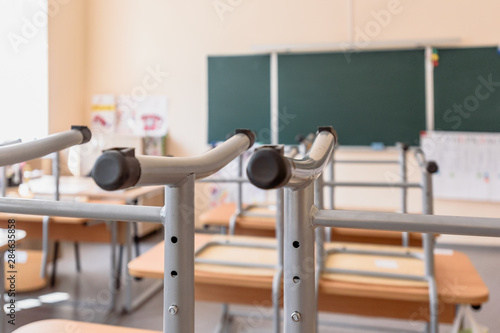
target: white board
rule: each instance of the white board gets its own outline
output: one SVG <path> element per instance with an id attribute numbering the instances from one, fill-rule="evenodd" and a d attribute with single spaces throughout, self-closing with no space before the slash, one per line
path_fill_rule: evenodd
<path id="1" fill-rule="evenodd" d="M 500 201 L 500 133 L 454 132 L 435 131 L 431 132 L 423 132 L 421 136 L 421 146 L 428 160 L 437 161 L 440 170 L 433 176 L 434 192 L 434 197 L 438 198 L 485 201 Z"/>

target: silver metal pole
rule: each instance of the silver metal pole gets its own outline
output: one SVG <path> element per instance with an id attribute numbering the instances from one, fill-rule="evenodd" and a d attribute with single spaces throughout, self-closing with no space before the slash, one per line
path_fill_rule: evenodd
<path id="1" fill-rule="evenodd" d="M 111 232 L 111 244 L 110 248 L 111 256 L 110 260 L 111 264 L 110 275 L 110 283 L 111 297 L 109 307 L 110 310 L 113 311 L 116 309 L 116 301 L 118 290 L 118 283 L 117 278 L 119 275 L 117 271 L 116 249 L 117 239 L 117 221 L 109 221 L 109 228 Z"/>
<path id="2" fill-rule="evenodd" d="M 132 260 L 132 229 L 133 225 L 130 223 L 126 223 L 125 228 L 126 232 L 125 233 L 126 240 L 125 249 L 126 253 L 125 260 L 126 265 L 123 265 L 124 271 L 124 280 L 125 298 L 124 302 L 125 304 L 124 309 L 126 313 L 130 313 L 132 309 L 132 278 L 129 271 L 128 267 L 128 263 Z"/>
<path id="3" fill-rule="evenodd" d="M 6 168 L 7 167 L 4 166 L 0 167 L 1 186 L 1 197 L 5 197 L 6 196 L 7 188 L 7 181 Z"/>
<path id="4" fill-rule="evenodd" d="M 434 234 L 430 233 L 425 233 L 423 236 L 423 243 L 425 258 L 425 274 L 428 279 L 429 289 L 430 322 L 429 324 L 430 328 L 430 333 L 437 333 L 439 330 L 439 309 L 437 289 L 435 278 L 434 244 Z M 422 172 L 422 190 L 423 214 L 429 215 L 433 215 L 432 173 L 425 168 L 421 168 Z"/>
<path id="5" fill-rule="evenodd" d="M 500 219 L 490 218 L 461 217 L 437 215 L 424 215 L 392 213 L 336 210 L 335 211 L 325 210 L 320 210 L 315 215 L 313 221 L 313 226 L 325 226 L 345 228 L 364 229 L 395 231 L 402 231 L 424 233 L 432 233 L 495 237 L 500 237 Z"/>
<path id="6" fill-rule="evenodd" d="M 242 211 L 242 199 L 243 193 L 242 188 L 242 184 L 243 183 L 239 182 L 237 184 L 238 193 L 237 191 L 237 211 L 238 213 Z M 241 179 L 243 175 L 243 155 L 240 155 L 238 158 L 238 178 L 240 178 Z"/>
<path id="7" fill-rule="evenodd" d="M 37 158 L 47 155 L 56 151 L 62 150 L 71 146 L 88 142 L 92 136 L 89 129 L 85 127 L 77 127 L 73 126 L 71 130 L 51 135 L 45 138 L 25 143 L 21 143 L 0 147 L 0 166 L 10 165 Z"/>
<path id="8" fill-rule="evenodd" d="M 55 187 L 54 198 L 55 202 L 60 200 L 60 156 L 59 152 L 54 152 L 54 156 L 52 160 L 52 172 L 53 176 L 55 179 Z"/>
<path id="9" fill-rule="evenodd" d="M 335 163 L 350 164 L 397 164 L 400 162 L 396 160 L 336 160 Z"/>
<path id="10" fill-rule="evenodd" d="M 208 178 L 197 180 L 197 182 L 202 183 L 248 183 L 248 179 L 244 178 L 218 178 L 212 177 L 214 178 Z"/>
<path id="11" fill-rule="evenodd" d="M 194 333 L 194 233 L 194 197 L 195 175 L 191 173 L 181 184 L 166 187 L 165 194 L 166 201 L 164 210 L 162 215 L 165 235 L 164 273 L 164 296 L 163 333 Z"/>
<path id="12" fill-rule="evenodd" d="M 285 213 L 285 220 L 288 226 L 285 230 L 284 249 L 285 270 L 284 279 L 284 325 L 286 333 L 314 333 L 316 329 L 316 314 L 315 279 L 314 238 L 314 229 L 311 222 L 311 212 L 313 208 L 314 183 L 310 183 L 307 187 L 299 189 L 286 188 L 285 193 L 286 206 Z"/>
<path id="13" fill-rule="evenodd" d="M 421 188 L 421 184 L 417 183 L 406 183 L 396 182 L 392 183 L 376 182 L 335 182 L 325 181 L 325 186 L 342 187 L 370 187 L 393 188 Z"/>
<path id="14" fill-rule="evenodd" d="M 46 276 L 48 260 L 49 246 L 49 223 L 50 217 L 48 216 L 43 216 L 42 223 L 42 258 L 41 269 L 40 274 L 41 278 L 45 278 Z"/>
<path id="15" fill-rule="evenodd" d="M 325 249 L 325 227 L 317 227 L 315 230 L 316 257 L 315 284 L 315 291 L 316 307 L 318 302 L 319 292 L 319 284 L 321 275 L 324 269 L 327 256 Z M 324 200 L 323 193 L 324 188 L 323 183 L 323 174 L 321 174 L 316 180 L 314 187 L 314 202 L 317 209 L 324 209 L 323 204 Z M 319 321 L 318 313 L 316 310 L 316 331 L 319 331 L 318 325 Z"/>
<path id="16" fill-rule="evenodd" d="M 284 190 L 281 188 L 276 190 L 276 224 L 275 228 L 276 232 L 277 249 L 278 259 L 278 270 L 273 279 L 273 294 L 272 298 L 274 313 L 274 333 L 280 333 L 281 329 L 281 313 L 280 309 L 281 305 L 281 288 L 283 275 L 284 259 L 283 249 L 284 243 Z"/>
<path id="17" fill-rule="evenodd" d="M 183 157 L 169 158 L 154 156 L 139 156 L 135 157 L 139 163 L 139 167 L 142 171 L 135 184 L 129 185 L 132 186 L 174 184 L 184 179 L 187 170 L 194 174 L 197 179 L 208 177 L 219 170 L 241 154 L 245 150 L 252 146 L 253 142 L 248 132 L 239 132 L 223 143 L 206 153 L 202 155 L 194 157 Z"/>
<path id="18" fill-rule="evenodd" d="M 7 213 L 20 214 L 36 215 L 59 216 L 64 217 L 85 218 L 99 220 L 110 220 L 136 222 L 136 221 L 155 223 L 162 223 L 160 216 L 161 207 L 137 206 L 132 206 L 113 204 L 104 204 L 75 202 L 11 198 L 0 198 L 0 211 Z"/>
<path id="19" fill-rule="evenodd" d="M 401 183 L 407 183 L 407 157 L 406 153 L 408 146 L 403 143 L 399 142 L 397 146 L 399 150 L 399 165 L 400 179 Z M 401 192 L 400 213 L 407 214 L 407 188 L 401 188 Z M 402 232 L 402 243 L 404 247 L 409 247 L 409 234 L 406 232 Z"/>

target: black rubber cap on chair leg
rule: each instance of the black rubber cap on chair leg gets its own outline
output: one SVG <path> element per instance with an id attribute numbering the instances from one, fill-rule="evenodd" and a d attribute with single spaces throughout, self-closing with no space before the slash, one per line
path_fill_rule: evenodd
<path id="1" fill-rule="evenodd" d="M 116 148 L 104 151 L 102 155 L 98 158 L 93 167 L 91 175 L 97 185 L 103 189 L 110 191 L 132 187 L 136 184 L 139 179 L 141 174 L 141 170 L 139 162 L 135 157 L 133 148 Z"/>
<path id="2" fill-rule="evenodd" d="M 428 173 L 432 174 L 436 173 L 439 169 L 437 163 L 433 161 L 429 161 L 427 164 L 426 169 Z"/>
<path id="3" fill-rule="evenodd" d="M 92 137 L 92 134 L 90 130 L 87 126 L 79 126 L 73 125 L 72 127 L 71 125 L 71 130 L 77 130 L 81 132 L 83 137 L 82 142 L 79 144 L 83 144 L 86 143 L 90 141 Z"/>
<path id="4" fill-rule="evenodd" d="M 247 148 L 251 148 L 254 144 L 256 139 L 255 133 L 252 131 L 248 129 L 236 129 L 235 132 L 235 134 L 237 134 L 241 133 L 247 135 L 250 141 L 249 147 Z"/>
<path id="5" fill-rule="evenodd" d="M 318 127 L 318 133 L 325 131 L 330 132 L 334 137 L 335 145 L 336 145 L 338 141 L 338 137 L 337 133 L 333 127 L 331 126 L 321 126 L 323 127 Z"/>
<path id="6" fill-rule="evenodd" d="M 288 160 L 284 157 L 282 152 L 275 148 L 268 147 L 266 148 L 261 148 L 254 153 L 248 163 L 247 168 L 247 175 L 251 183 L 257 187 L 263 189 L 272 189 L 279 188 L 287 184 L 291 176 L 290 164 Z"/>

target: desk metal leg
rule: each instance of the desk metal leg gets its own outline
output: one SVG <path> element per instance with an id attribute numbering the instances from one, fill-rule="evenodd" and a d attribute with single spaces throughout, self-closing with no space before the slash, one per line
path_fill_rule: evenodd
<path id="1" fill-rule="evenodd" d="M 124 268 L 124 273 L 125 281 L 124 279 L 125 287 L 124 285 L 125 291 L 125 304 L 124 309 L 126 313 L 130 313 L 132 306 L 132 278 L 128 270 L 128 264 L 132 259 L 132 232 L 131 230 L 132 226 L 130 223 L 126 223 L 126 258 Z"/>
<path id="2" fill-rule="evenodd" d="M 46 276 L 48 262 L 49 248 L 49 223 L 50 217 L 48 216 L 44 216 L 42 222 L 42 262 L 40 274 L 41 278 L 45 278 Z"/>
<path id="3" fill-rule="evenodd" d="M 314 333 L 316 329 L 316 313 L 315 284 L 314 233 L 314 229 L 311 222 L 313 210 L 314 184 L 310 184 L 306 187 L 301 189 L 285 189 L 285 198 L 286 202 L 285 219 L 287 226 L 284 241 L 284 259 L 285 263 L 284 286 L 284 325 L 286 333 Z"/>
<path id="4" fill-rule="evenodd" d="M 74 242 L 74 251 L 75 257 L 76 269 L 79 274 L 81 272 L 81 268 L 80 251 L 79 244 L 78 242 Z"/>
<path id="5" fill-rule="evenodd" d="M 272 298 L 274 314 L 274 333 L 281 333 L 281 290 L 283 275 L 283 256 L 284 234 L 284 189 L 278 189 L 276 195 L 276 206 L 277 210 L 275 231 L 276 229 L 276 242 L 278 258 L 277 260 L 278 264 L 278 269 L 273 281 L 273 294 Z"/>
<path id="6" fill-rule="evenodd" d="M 60 245 L 59 241 L 56 241 L 54 245 L 54 250 L 52 266 L 51 283 L 51 287 L 54 287 L 56 282 L 57 266 L 57 261 L 59 253 L 59 249 Z"/>
<path id="7" fill-rule="evenodd" d="M 165 203 L 163 220 L 164 228 L 164 298 L 163 321 L 163 332 L 173 332 L 194 333 L 194 310 L 195 304 L 194 287 L 195 283 L 194 278 L 194 188 L 195 174 L 190 174 L 181 184 L 174 186 L 167 186 L 165 192 Z"/>
<path id="8" fill-rule="evenodd" d="M 116 254 L 117 232 L 116 221 L 110 221 L 111 241 L 111 249 L 110 247 L 111 255 L 111 272 L 110 281 L 111 297 L 110 301 L 109 310 L 112 311 L 116 310 L 116 300 L 118 291 L 117 280 L 117 276 L 119 275 L 117 271 Z"/>

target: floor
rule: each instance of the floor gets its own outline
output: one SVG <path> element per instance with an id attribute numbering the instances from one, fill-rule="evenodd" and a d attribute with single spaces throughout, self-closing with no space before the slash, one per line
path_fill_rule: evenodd
<path id="1" fill-rule="evenodd" d="M 72 244 L 63 244 L 58 267 L 58 279 L 55 288 L 48 287 L 35 293 L 19 295 L 18 300 L 25 299 L 32 300 L 25 303 L 27 308 L 32 302 L 35 306 L 40 296 L 58 292 L 69 293 L 69 299 L 56 302 L 42 298 L 41 306 L 17 310 L 16 326 L 8 325 L 8 333 L 29 322 L 51 318 L 70 319 L 155 330 L 162 330 L 162 292 L 158 293 L 132 314 L 110 313 L 107 309 L 110 295 L 109 280 L 110 271 L 109 264 L 110 250 L 108 245 L 82 244 L 81 248 L 82 264 L 82 273 L 76 274 Z M 489 328 L 489 332 L 500 332 L 500 280 L 498 276 L 500 269 L 500 247 L 496 246 L 487 247 L 447 244 L 438 246 L 454 249 L 464 252 L 469 256 L 490 289 L 490 302 L 484 305 L 482 309 L 475 314 L 478 321 Z M 272 332 L 272 321 L 266 318 L 271 315 L 270 309 L 257 306 L 246 307 L 232 306 L 230 310 L 249 314 L 246 318 L 235 318 L 229 332 Z M 410 332 L 422 328 L 421 325 L 404 321 L 385 320 L 326 314 L 320 314 L 320 322 L 349 323 L 359 325 L 376 325 L 392 327 L 378 330 L 377 332 Z M 196 332 L 213 332 L 218 322 L 221 306 L 213 303 L 196 302 Z M 373 332 L 374 330 L 346 328 L 339 324 L 335 326 L 321 325 L 320 332 L 354 333 Z M 161 239 L 161 235 L 155 235 L 141 243 L 141 251 L 145 251 Z M 150 286 L 152 281 L 145 280 L 134 283 L 134 293 L 138 293 Z M 452 328 L 448 325 L 441 325 L 440 333 L 447 333 Z"/>

